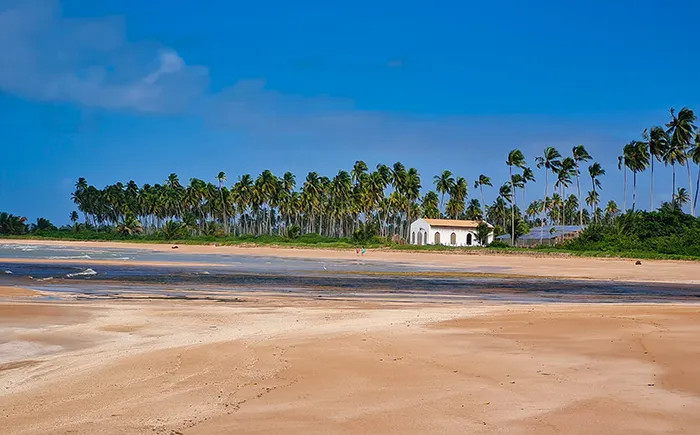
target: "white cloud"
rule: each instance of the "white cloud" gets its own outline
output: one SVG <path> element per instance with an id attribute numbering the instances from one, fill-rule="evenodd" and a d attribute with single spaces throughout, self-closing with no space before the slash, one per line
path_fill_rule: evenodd
<path id="1" fill-rule="evenodd" d="M 184 109 L 194 100 L 204 95 L 208 86 L 208 70 L 201 66 L 190 66 L 173 50 L 144 43 L 131 43 L 126 41 L 121 20 L 117 18 L 87 18 L 71 19 L 62 16 L 58 2 L 53 0 L 30 0 L 9 2 L 0 0 L 0 90 L 27 98 L 45 101 L 71 102 L 98 108 L 160 113 Z"/>

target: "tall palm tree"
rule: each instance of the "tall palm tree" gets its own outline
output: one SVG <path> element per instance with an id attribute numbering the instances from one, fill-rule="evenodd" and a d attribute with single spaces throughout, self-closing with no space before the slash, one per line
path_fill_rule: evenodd
<path id="1" fill-rule="evenodd" d="M 224 230 L 227 235 L 228 233 L 228 222 L 226 206 L 226 202 L 224 199 L 224 194 L 222 188 L 223 184 L 226 180 L 226 175 L 224 171 L 220 171 L 216 177 L 218 184 L 218 188 L 221 198 L 222 205 L 223 217 Z"/>
<path id="2" fill-rule="evenodd" d="M 583 224 L 583 210 L 581 198 L 580 173 L 580 163 L 589 161 L 592 158 L 583 145 L 577 145 L 572 148 L 572 153 L 575 164 L 575 169 L 577 184 L 577 196 L 579 204 L 579 225 L 582 226 Z"/>
<path id="3" fill-rule="evenodd" d="M 441 194 L 440 207 L 442 207 L 444 199 L 444 195 L 452 190 L 454 186 L 455 182 L 452 172 L 448 170 L 444 170 L 441 174 L 434 177 L 433 181 L 436 187 L 436 191 Z"/>
<path id="4" fill-rule="evenodd" d="M 671 121 L 666 126 L 670 140 L 668 150 L 665 157 L 665 162 L 672 165 L 673 173 L 673 192 L 676 193 L 675 180 L 675 164 L 685 165 L 687 160 L 687 156 L 686 152 L 690 145 L 696 128 L 695 123 L 696 117 L 694 113 L 691 109 L 685 108 L 681 109 L 676 116 L 674 107 L 670 109 Z M 690 194 L 689 195 L 691 215 L 694 215 L 692 184 L 692 179 L 689 164 L 687 167 L 688 173 Z"/>
<path id="5" fill-rule="evenodd" d="M 512 202 L 513 196 L 513 188 L 511 182 L 507 181 L 499 189 L 499 195 L 500 201 L 498 201 L 501 206 L 502 210 L 501 209 L 501 214 L 503 221 L 503 227 L 505 231 L 506 225 L 506 216 L 505 203 L 506 201 L 511 204 L 511 208 L 513 208 Z"/>
<path id="6" fill-rule="evenodd" d="M 511 191 L 511 201 L 513 204 L 511 207 L 511 236 L 513 247 L 515 244 L 515 203 L 514 192 L 515 192 L 513 176 L 513 166 L 523 169 L 525 166 L 525 158 L 522 152 L 518 149 L 514 149 L 509 152 L 506 163 L 509 167 L 510 177 L 511 184 L 513 187 Z"/>
<path id="7" fill-rule="evenodd" d="M 403 195 L 406 202 L 406 240 L 409 240 L 410 226 L 414 209 L 420 196 L 420 190 L 422 187 L 419 173 L 416 168 L 409 168 L 406 174 L 404 185 L 404 190 Z M 466 181 L 464 181 L 465 189 L 465 197 L 466 195 Z"/>
<path id="8" fill-rule="evenodd" d="M 446 213 L 450 218 L 455 219 L 465 210 L 465 202 L 468 192 L 468 182 L 462 177 L 458 177 L 450 192 L 450 198 L 446 207 Z"/>
<path id="9" fill-rule="evenodd" d="M 560 197 L 562 198 L 561 209 L 561 224 L 565 226 L 566 222 L 565 203 L 564 198 L 566 198 L 566 188 L 571 184 L 571 177 L 575 174 L 576 168 L 576 164 L 573 158 L 567 157 L 561 161 L 561 164 L 557 171 L 557 181 L 555 185 L 560 188 Z"/>
<path id="10" fill-rule="evenodd" d="M 561 154 L 553 147 L 546 147 L 544 150 L 543 155 L 536 157 L 537 167 L 539 169 L 545 168 L 545 190 L 544 195 L 545 201 L 545 205 L 547 204 L 548 192 L 548 175 L 551 170 L 555 175 L 561 163 Z M 542 242 L 542 231 L 540 231 L 540 245 Z M 545 220 L 544 218 L 540 220 L 543 227 Z M 543 213 L 546 213 L 546 205 L 543 209 Z"/>
<path id="11" fill-rule="evenodd" d="M 693 208 L 697 207 L 697 202 L 698 194 L 700 191 L 700 132 L 695 137 L 694 143 L 688 151 L 688 158 L 694 162 L 698 167 L 698 174 L 696 180 L 696 184 L 695 195 L 693 201 Z"/>
<path id="12" fill-rule="evenodd" d="M 359 160 L 355 162 L 351 171 L 351 176 L 353 183 L 357 183 L 361 177 L 361 176 L 367 172 L 368 168 L 367 164 L 363 161 Z"/>
<path id="13" fill-rule="evenodd" d="M 535 178 L 534 173 L 531 168 L 527 167 L 525 167 L 524 169 L 523 167 L 522 178 L 523 200 L 523 205 L 526 204 L 526 186 L 528 182 L 536 182 Z"/>
<path id="14" fill-rule="evenodd" d="M 650 206 L 649 211 L 654 210 L 654 160 L 662 162 L 668 151 L 669 139 L 665 130 L 659 126 L 655 126 L 648 131 L 645 129 L 643 133 L 643 139 L 647 142 L 650 154 L 651 179 L 650 186 Z"/>
<path id="15" fill-rule="evenodd" d="M 633 141 L 625 146 L 623 152 L 625 155 L 625 161 L 627 166 L 633 174 L 633 185 L 632 210 L 634 211 L 636 207 L 636 187 L 637 173 L 645 170 L 649 164 L 649 150 L 646 142 L 640 141 Z"/>
<path id="16" fill-rule="evenodd" d="M 487 205 L 486 204 L 484 198 L 483 190 L 483 186 L 487 186 L 492 187 L 492 183 L 490 177 L 487 176 L 483 174 L 480 174 L 478 178 L 474 183 L 474 189 L 478 188 L 480 189 L 481 199 L 481 204 Z"/>
<path id="17" fill-rule="evenodd" d="M 600 179 L 606 172 L 599 163 L 596 162 L 590 165 L 588 169 L 592 184 L 592 189 L 593 197 L 597 200 L 593 205 L 593 210 L 597 209 L 599 197 L 598 189 L 601 189 L 601 183 Z M 594 215 L 594 222 L 595 220 L 595 212 Z"/>
<path id="18" fill-rule="evenodd" d="M 626 203 L 627 181 L 627 168 L 626 159 L 623 151 L 623 155 L 618 156 L 618 166 L 617 164 L 618 170 L 623 170 L 623 209 L 626 210 Z"/>

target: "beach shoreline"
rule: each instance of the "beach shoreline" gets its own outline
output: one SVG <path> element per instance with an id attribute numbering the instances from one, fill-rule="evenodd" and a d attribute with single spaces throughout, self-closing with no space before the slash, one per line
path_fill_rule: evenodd
<path id="1" fill-rule="evenodd" d="M 639 266 L 635 260 L 616 258 L 597 258 L 593 257 L 505 255 L 485 253 L 466 255 L 438 252 L 397 251 L 385 250 L 368 250 L 365 256 L 360 256 L 352 249 L 330 249 L 248 246 L 179 245 L 114 242 L 55 241 L 43 240 L 26 240 L 6 239 L 0 243 L 8 245 L 25 245 L 59 246 L 88 249 L 94 248 L 146 250 L 152 252 L 173 253 L 172 261 L 149 262 L 126 260 L 113 260 L 73 259 L 69 260 L 0 258 L 0 262 L 34 262 L 64 264 L 105 264 L 171 266 L 193 266 L 222 267 L 221 263 L 190 262 L 178 260 L 178 256 L 215 255 L 290 258 L 313 260 L 356 260 L 360 257 L 363 261 L 397 263 L 434 269 L 445 268 L 477 273 L 487 271 L 495 266 L 499 267 L 498 275 L 516 277 L 531 277 L 561 279 L 602 280 L 622 282 L 700 284 L 700 272 L 696 263 L 685 261 L 663 260 L 643 260 Z"/>

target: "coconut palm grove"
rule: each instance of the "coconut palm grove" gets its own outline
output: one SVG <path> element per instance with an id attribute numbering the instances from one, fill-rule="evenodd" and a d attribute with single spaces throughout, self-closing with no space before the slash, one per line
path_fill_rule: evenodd
<path id="1" fill-rule="evenodd" d="M 500 186 L 494 186 L 489 174 L 479 174 L 468 178 L 447 170 L 426 180 L 416 168 L 407 168 L 400 162 L 370 166 L 361 160 L 331 176 L 311 172 L 302 177 L 289 172 L 279 175 L 266 170 L 257 175 L 238 174 L 234 181 L 223 171 L 207 179 L 192 178 L 186 182 L 172 172 L 161 182 L 139 185 L 133 181 L 120 182 L 100 188 L 79 177 L 72 198 L 77 210 L 71 213 L 72 226 L 57 228 L 44 217 L 29 225 L 24 218 L 4 212 L 0 214 L 0 234 L 88 239 L 127 238 L 154 240 L 194 239 L 231 241 L 348 243 L 403 244 L 407 240 L 410 223 L 419 217 L 478 220 L 486 220 L 494 225 L 496 235 L 509 234 L 516 238 L 535 226 L 552 225 L 576 225 L 587 226 L 579 238 L 561 245 L 561 249 L 595 252 L 642 252 L 686 256 L 700 256 L 700 219 L 695 218 L 700 182 L 700 137 L 694 112 L 687 107 L 677 111 L 671 108 L 668 123 L 645 129 L 638 139 L 624 145 L 616 162 L 597 163 L 582 144 L 565 150 L 547 146 L 537 156 L 526 156 L 516 148 L 503 157 L 509 180 Z M 624 171 L 623 203 L 601 201 L 606 171 Z M 655 182 L 670 183 L 673 194 L 669 203 L 653 204 Z M 672 168 L 672 180 L 655 180 L 654 170 L 660 163 Z M 650 192 L 637 192 L 637 179 L 643 176 L 650 177 Z M 485 204 L 483 192 L 495 188 L 496 198 L 491 204 Z M 651 211 L 639 211 L 641 204 L 648 204 Z M 687 175 L 686 187 L 677 179 Z"/>

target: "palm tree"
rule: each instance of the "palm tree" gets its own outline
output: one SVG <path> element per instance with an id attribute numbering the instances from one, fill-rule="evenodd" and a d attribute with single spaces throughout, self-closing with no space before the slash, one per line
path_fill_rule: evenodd
<path id="1" fill-rule="evenodd" d="M 450 198 L 446 207 L 446 213 L 450 218 L 455 219 L 465 210 L 465 202 L 468 192 L 468 185 L 466 181 L 463 177 L 459 177 L 454 184 L 450 192 Z"/>
<path id="2" fill-rule="evenodd" d="M 455 182 L 452 172 L 448 170 L 445 170 L 439 175 L 434 176 L 434 183 L 436 187 L 436 191 L 441 194 L 440 205 L 441 208 L 444 200 L 444 195 L 452 190 L 454 186 Z"/>
<path id="3" fill-rule="evenodd" d="M 575 164 L 575 169 L 577 184 L 577 196 L 579 204 L 579 225 L 582 226 L 583 224 L 583 208 L 581 204 L 581 197 L 580 174 L 580 163 L 589 161 L 592 158 L 583 145 L 578 145 L 572 148 L 572 153 Z"/>
<path id="4" fill-rule="evenodd" d="M 695 123 L 696 117 L 693 111 L 687 108 L 682 108 L 676 116 L 675 109 L 670 108 L 671 120 L 666 126 L 669 137 L 669 146 L 665 158 L 665 162 L 672 165 L 673 173 L 673 192 L 676 193 L 675 178 L 675 164 L 677 163 L 684 167 L 687 160 L 687 156 L 686 151 L 689 147 L 696 128 Z M 687 167 L 688 173 L 690 194 L 689 195 L 691 213 L 694 217 L 694 208 L 692 198 L 692 179 L 689 164 Z"/>
<path id="5" fill-rule="evenodd" d="M 420 196 L 420 190 L 422 187 L 419 173 L 416 168 L 409 168 L 405 176 L 403 196 L 406 202 L 406 240 L 409 240 L 410 226 L 414 207 L 415 207 Z M 464 181 L 465 197 L 466 195 L 466 181 Z M 463 180 L 465 179 L 461 178 L 459 179 Z"/>
<path id="6" fill-rule="evenodd" d="M 697 202 L 698 194 L 700 191 L 700 132 L 695 137 L 694 143 L 688 151 L 688 158 L 694 162 L 698 167 L 698 174 L 696 180 L 696 184 L 695 195 L 693 201 L 693 210 L 697 206 Z"/>
<path id="7" fill-rule="evenodd" d="M 599 163 L 596 162 L 590 165 L 588 169 L 592 184 L 592 189 L 593 197 L 597 200 L 593 205 L 593 210 L 597 208 L 599 196 L 598 193 L 598 189 L 601 189 L 601 184 L 600 179 L 606 172 Z M 595 212 L 594 214 L 594 222 L 595 220 Z"/>
<path id="8" fill-rule="evenodd" d="M 543 205 L 543 201 L 537 200 L 536 200 L 529 204 L 529 205 L 526 210 L 526 213 L 531 222 L 532 221 L 533 221 L 537 215 L 538 216 L 542 211 Z"/>
<path id="9" fill-rule="evenodd" d="M 688 203 L 690 200 L 690 196 L 685 188 L 679 188 L 675 195 L 674 199 L 674 203 L 678 208 L 682 209 L 684 205 Z"/>
<path id="10" fill-rule="evenodd" d="M 433 191 L 428 191 L 424 196 L 421 205 L 423 212 L 423 217 L 428 218 L 439 218 L 440 213 L 439 208 L 439 199 L 437 194 Z"/>
<path id="11" fill-rule="evenodd" d="M 352 182 L 357 183 L 362 176 L 364 174 L 367 172 L 368 168 L 367 164 L 363 161 L 361 160 L 357 160 L 359 161 L 356 161 L 351 172 Z"/>
<path id="12" fill-rule="evenodd" d="M 627 167 L 633 172 L 633 186 L 632 209 L 634 211 L 636 207 L 636 174 L 645 170 L 649 164 L 649 151 L 646 142 L 638 141 L 633 141 L 625 146 L 623 152 L 626 155 L 625 160 Z"/>
<path id="13" fill-rule="evenodd" d="M 223 184 L 226 180 L 226 173 L 222 171 L 218 173 L 216 178 L 218 183 L 218 188 L 221 198 L 222 205 L 223 217 L 224 230 L 227 235 L 228 233 L 228 222 L 226 206 L 226 202 L 224 198 L 224 194 L 222 188 Z"/>
<path id="14" fill-rule="evenodd" d="M 623 209 L 627 210 L 626 209 L 626 203 L 627 181 L 627 166 L 624 154 L 618 157 L 618 166 L 617 164 L 618 170 L 623 170 Z"/>
<path id="15" fill-rule="evenodd" d="M 546 206 L 548 195 L 548 175 L 551 170 L 555 175 L 561 163 L 561 155 L 554 147 L 546 147 L 544 150 L 543 155 L 536 157 L 537 167 L 538 169 L 545 168 L 545 191 L 544 195 L 545 201 L 545 207 L 543 207 L 543 212 L 546 212 L 547 207 Z M 542 242 L 542 231 L 540 231 L 540 245 Z M 541 219 L 541 225 L 544 226 L 544 219 Z"/>
<path id="16" fill-rule="evenodd" d="M 485 205 L 486 204 L 484 198 L 483 190 L 483 186 L 487 186 L 492 187 L 492 183 L 490 177 L 487 176 L 483 174 L 480 174 L 478 178 L 474 183 L 474 189 L 478 188 L 480 189 L 481 197 L 481 203 Z"/>
<path id="17" fill-rule="evenodd" d="M 142 224 L 137 220 L 135 216 L 130 215 L 125 217 L 123 221 L 117 226 L 117 231 L 122 234 L 129 235 L 140 234 L 143 230 Z"/>
<path id="18" fill-rule="evenodd" d="M 561 224 L 565 225 L 566 220 L 565 207 L 564 201 L 566 188 L 571 184 L 571 177 L 575 174 L 576 168 L 576 164 L 573 158 L 567 157 L 562 160 L 557 172 L 557 180 L 555 187 L 559 186 L 560 190 L 560 197 L 562 198 L 561 209 Z"/>
<path id="19" fill-rule="evenodd" d="M 609 200 L 606 206 L 605 211 L 606 218 L 610 221 L 616 216 L 617 216 L 620 211 L 615 201 L 611 200 Z"/>
<path id="20" fill-rule="evenodd" d="M 509 167 L 511 185 L 514 187 L 511 191 L 511 201 L 513 204 L 511 208 L 511 236 L 513 247 L 515 244 L 515 200 L 514 196 L 515 188 L 513 177 L 513 165 L 521 169 L 525 167 L 525 158 L 522 152 L 518 149 L 514 149 L 509 152 L 506 163 Z"/>
<path id="21" fill-rule="evenodd" d="M 645 129 L 643 133 L 643 138 L 648 144 L 650 155 L 651 178 L 650 189 L 650 206 L 649 211 L 654 210 L 654 161 L 663 161 L 664 157 L 668 152 L 669 140 L 667 133 L 661 126 L 655 126 L 648 131 Z"/>
<path id="22" fill-rule="evenodd" d="M 465 211 L 465 218 L 469 220 L 483 220 L 483 214 L 480 203 L 478 199 L 471 199 Z"/>
<path id="23" fill-rule="evenodd" d="M 499 189 L 499 197 L 502 201 L 498 201 L 502 208 L 503 227 L 505 231 L 506 224 L 505 201 L 511 204 L 511 209 L 512 207 L 513 190 L 511 182 L 505 182 Z"/>
<path id="24" fill-rule="evenodd" d="M 523 206 L 526 202 L 526 184 L 531 181 L 536 182 L 534 174 L 531 168 L 527 167 L 523 168 L 523 172 L 521 177 L 523 193 Z"/>
<path id="25" fill-rule="evenodd" d="M 599 193 L 594 190 L 590 191 L 589 191 L 585 201 L 588 206 L 589 206 L 591 210 L 591 213 L 594 217 L 594 221 L 595 219 L 595 211 L 597 207 L 597 205 L 599 201 Z"/>

